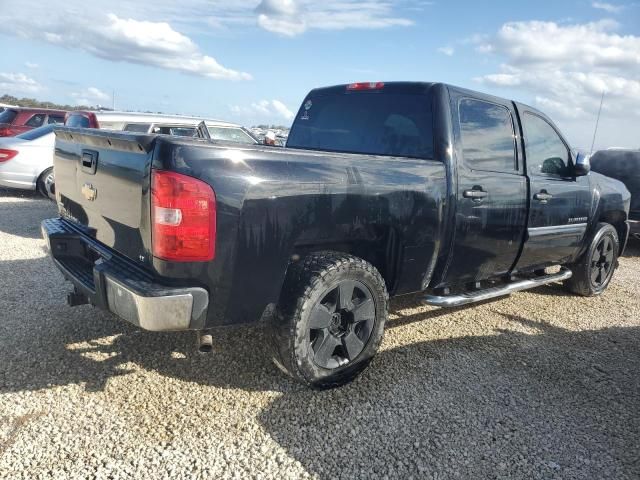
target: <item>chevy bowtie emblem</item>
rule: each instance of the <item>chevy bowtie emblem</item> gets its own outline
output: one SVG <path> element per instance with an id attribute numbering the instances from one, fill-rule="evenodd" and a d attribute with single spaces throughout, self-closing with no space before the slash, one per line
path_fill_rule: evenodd
<path id="1" fill-rule="evenodd" d="M 90 183 L 85 183 L 82 188 L 81 191 L 85 198 L 89 201 L 93 201 L 96 199 L 97 195 L 97 189 L 93 187 L 94 186 Z"/>

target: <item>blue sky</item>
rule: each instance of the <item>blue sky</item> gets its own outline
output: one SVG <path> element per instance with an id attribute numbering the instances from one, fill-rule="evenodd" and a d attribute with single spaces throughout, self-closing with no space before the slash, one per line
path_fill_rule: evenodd
<path id="1" fill-rule="evenodd" d="M 319 86 L 363 80 L 410 80 L 441 81 L 513 98 L 543 109 L 562 127 L 575 147 L 589 147 L 602 89 L 607 91 L 597 146 L 640 146 L 640 4 L 628 2 L 607 3 L 582 0 L 522 2 L 472 2 L 404 0 L 339 1 L 275 0 L 250 1 L 176 0 L 90 2 L 75 0 L 41 2 L 0 0 L 0 37 L 3 47 L 0 69 L 0 92 L 68 103 L 110 104 L 113 91 L 117 108 L 195 114 L 237 121 L 247 125 L 265 122 L 287 124 L 308 90 Z"/>

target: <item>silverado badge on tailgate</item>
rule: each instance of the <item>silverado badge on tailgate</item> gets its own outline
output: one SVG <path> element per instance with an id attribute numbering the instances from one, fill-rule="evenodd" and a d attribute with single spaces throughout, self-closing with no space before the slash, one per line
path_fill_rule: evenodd
<path id="1" fill-rule="evenodd" d="M 90 183 L 85 183 L 82 188 L 81 191 L 85 198 L 89 201 L 93 201 L 96 199 L 97 195 L 97 189 Z"/>

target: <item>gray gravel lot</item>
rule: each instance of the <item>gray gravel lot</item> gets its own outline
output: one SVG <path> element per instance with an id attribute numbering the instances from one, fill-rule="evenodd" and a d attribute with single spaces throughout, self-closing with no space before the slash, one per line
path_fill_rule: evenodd
<path id="1" fill-rule="evenodd" d="M 195 354 L 193 334 L 157 334 L 140 331 L 92 307 L 68 308 L 63 300 L 69 288 L 44 252 L 39 233 L 39 220 L 55 214 L 53 204 L 36 196 L 0 191 L 0 478 L 394 478 L 500 478 L 583 479 L 640 478 L 640 247 L 633 245 L 604 297 L 589 299 L 567 296 L 559 286 L 547 286 L 474 307 L 446 311 L 420 305 L 416 295 L 395 300 L 383 347 L 371 368 L 349 387 L 325 392 L 312 392 L 287 380 L 270 362 L 261 327 L 220 330 L 214 337 L 215 353 L 206 357 Z"/>

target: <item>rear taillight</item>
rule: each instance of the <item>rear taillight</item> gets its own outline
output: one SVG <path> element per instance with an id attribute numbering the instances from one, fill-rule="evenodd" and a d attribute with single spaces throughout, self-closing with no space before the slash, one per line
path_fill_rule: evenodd
<path id="1" fill-rule="evenodd" d="M 10 160 L 16 156 L 19 152 L 14 150 L 6 149 L 0 149 L 0 163 L 6 162 Z"/>
<path id="2" fill-rule="evenodd" d="M 216 201 L 213 189 L 206 183 L 191 177 L 172 172 L 153 170 L 151 184 L 152 212 L 152 250 L 155 257 L 166 260 L 184 262 L 208 261 L 213 259 L 215 255 L 216 225 Z"/>
<path id="3" fill-rule="evenodd" d="M 13 136 L 12 131 L 10 128 L 6 128 L 6 127 L 4 128 L 0 128 L 0 136 Z"/>
<path id="4" fill-rule="evenodd" d="M 347 85 L 347 90 L 378 90 L 384 88 L 384 82 L 357 82 L 359 83 L 354 83 Z"/>

